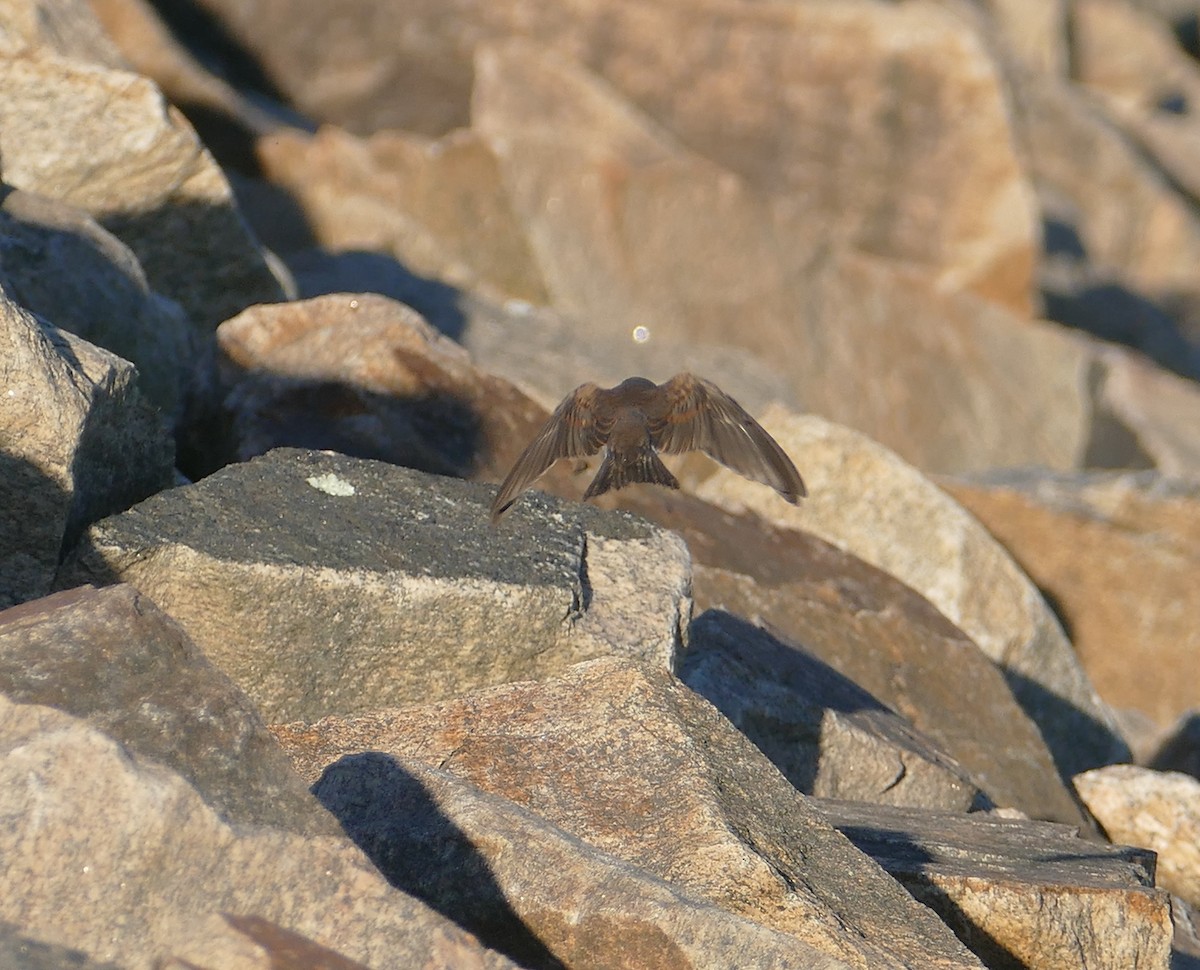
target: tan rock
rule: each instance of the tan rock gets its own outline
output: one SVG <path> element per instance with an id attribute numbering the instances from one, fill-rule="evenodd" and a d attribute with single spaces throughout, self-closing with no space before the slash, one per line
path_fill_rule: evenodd
<path id="1" fill-rule="evenodd" d="M 972 815 L 955 815 L 879 806 L 813 800 L 814 808 L 900 881 L 915 897 L 933 908 L 988 966 L 1019 966 L 1037 970 L 1055 970 L 1079 966 L 1121 970 L 1134 966 L 1166 970 L 1171 964 L 1171 904 L 1167 892 L 1155 889 L 1153 854 L 1128 846 L 1106 846 L 1078 838 L 1074 829 L 1058 825 Z"/>
<path id="2" fill-rule="evenodd" d="M 0 693 L 15 702 L 53 706 L 83 719 L 143 759 L 158 762 L 182 776 L 226 823 L 269 825 L 303 834 L 337 834 L 340 830 L 309 794 L 244 694 L 211 665 L 178 625 L 129 585 L 99 589 L 84 587 L 59 593 L 0 612 Z"/>
<path id="3" fill-rule="evenodd" d="M 411 759 L 402 761 L 377 752 L 343 758 L 324 772 L 314 791 L 395 886 L 417 894 L 485 941 L 529 966 L 563 966 L 601 970 L 631 967 L 724 968 L 735 966 L 829 970 L 848 966 L 786 933 L 756 923 L 597 849 L 520 806 Z"/>
<path id="4" fill-rule="evenodd" d="M 275 728 L 303 775 L 311 779 L 344 754 L 369 751 L 416 759 L 514 801 L 597 847 L 662 877 L 678 889 L 797 938 L 853 966 L 971 966 L 975 962 L 945 930 L 862 857 L 847 853 L 849 845 L 812 817 L 805 802 L 763 755 L 708 704 L 662 670 L 619 658 L 604 658 L 574 667 L 546 683 L 509 684 L 439 704 Z"/>
<path id="5" fill-rule="evenodd" d="M 181 304 L 198 327 L 208 330 L 249 304 L 282 299 L 282 291 L 238 214 L 227 180 L 178 111 L 166 105 L 155 85 L 138 76 L 40 52 L 0 60 L 0 139 L 5 181 L 18 188 L 54 198 L 85 210 L 135 252 L 153 289 Z"/>
<path id="6" fill-rule="evenodd" d="M 12 57 L 44 49 L 68 57 L 92 61 L 116 68 L 121 66 L 121 55 L 83 0 L 0 0 L 0 56 Z"/>
<path id="7" fill-rule="evenodd" d="M 323 448 L 436 472 L 499 482 L 549 414 L 510 383 L 477 369 L 461 346 L 436 332 L 412 308 L 372 293 L 331 295 L 304 301 L 253 306 L 220 326 L 217 332 L 216 427 L 228 428 L 229 441 L 210 444 L 210 469 L 232 460 L 243 461 L 276 447 L 291 445 Z M 207 429 L 197 425 L 193 428 L 198 437 Z"/>
<path id="8" fill-rule="evenodd" d="M 1177 772 L 1159 772 L 1131 765 L 1112 765 L 1081 774 L 1073 780 L 1080 796 L 1113 840 L 1146 847 L 1158 853 L 1157 872 L 1158 884 L 1176 894 L 1192 905 L 1200 905 L 1200 780 Z"/>
<path id="9" fill-rule="evenodd" d="M 281 966 L 294 970 L 370 970 L 366 965 L 348 958 L 299 934 L 261 917 L 223 913 L 210 916 L 180 939 L 175 940 L 170 948 L 171 956 L 159 962 L 159 970 L 278 970 Z"/>
<path id="10" fill-rule="evenodd" d="M 0 834 L 11 889 L 0 895 L 0 916 L 33 940 L 81 950 L 99 961 L 116 961 L 131 970 L 149 969 L 174 952 L 176 940 L 195 941 L 196 924 L 221 911 L 257 916 L 369 965 L 409 964 L 445 968 L 498 968 L 514 966 L 416 900 L 390 887 L 358 850 L 341 837 L 303 837 L 267 828 L 230 828 L 215 815 L 185 781 L 165 768 L 142 762 L 107 736 L 62 712 L 47 707 L 13 704 L 0 696 L 0 811 L 9 821 Z"/>
<path id="11" fill-rule="evenodd" d="M 1068 40 L 1068 3 L 1063 0 L 969 0 L 974 5 L 979 7 L 989 15 L 990 22 L 1000 34 L 1007 48 L 1026 66 L 1034 70 L 1065 77 L 1070 59 Z"/>
<path id="12" fill-rule="evenodd" d="M 1078 764 L 1107 764 L 1128 754 L 1111 714 L 1097 696 L 1059 623 L 1035 586 L 987 530 L 935 485 L 888 450 L 857 433 L 815 417 L 788 414 L 780 408 L 763 416 L 764 426 L 797 461 L 811 494 L 800 506 L 785 506 L 763 488 L 720 469 L 697 488 L 697 495 L 732 512 L 750 512 L 784 527 L 810 532 L 889 573 L 923 595 L 999 665 L 1017 700 L 1038 726 L 1063 775 L 1069 778 Z"/>
<path id="13" fill-rule="evenodd" d="M 1200 585 L 1200 486 L 1166 479 L 1155 473 L 1083 473 L 1055 475 L 1032 471 L 1024 473 L 941 480 L 940 484 L 987 527 L 1050 598 L 1070 632 L 1073 645 L 1096 690 L 1111 705 L 1145 712 L 1164 728 L 1187 709 L 1200 706 L 1200 686 L 1180 674 L 1200 651 L 1200 636 L 1188 607 Z"/>
<path id="14" fill-rule="evenodd" d="M 5 375 L 4 406 L 0 411 L 0 506 L 6 510 L 0 522 L 0 608 L 47 594 L 62 548 L 71 545 L 88 522 L 123 509 L 173 482 L 173 446 L 157 414 L 144 402 L 136 386 L 134 369 L 128 362 L 39 320 L 14 303 L 0 290 L 0 353 Z"/>
<path id="15" fill-rule="evenodd" d="M 287 190 L 300 205 L 316 243 L 330 250 L 370 250 L 391 254 L 411 271 L 470 289 L 490 287 L 498 296 L 541 304 L 548 299 L 541 275 L 502 186 L 497 160 L 478 134 L 464 130 L 433 141 L 394 131 L 381 131 L 364 140 L 327 125 L 312 136 L 296 131 L 282 131 L 258 140 L 257 153 L 265 178 Z M 278 239 L 275 248 L 285 252 L 311 243 L 304 240 Z"/>
<path id="16" fill-rule="evenodd" d="M 679 538 L 643 522 L 531 496 L 496 528 L 489 520 L 490 488 L 327 452 L 280 449 L 254 461 L 233 465 L 192 485 L 164 493 L 90 529 L 56 576 L 60 587 L 128 581 L 172 616 L 212 661 L 242 687 L 269 720 L 307 718 L 448 697 L 480 686 L 551 675 L 573 663 L 616 652 L 669 667 L 690 616 L 690 561 Z"/>

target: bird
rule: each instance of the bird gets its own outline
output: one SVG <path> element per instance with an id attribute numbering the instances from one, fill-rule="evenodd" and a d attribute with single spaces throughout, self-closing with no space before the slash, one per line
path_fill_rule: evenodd
<path id="1" fill-rule="evenodd" d="M 632 377 L 609 389 L 589 382 L 578 387 L 563 400 L 515 462 L 500 487 L 491 506 L 492 522 L 497 522 L 523 492 L 561 458 L 589 458 L 604 448 L 604 457 L 584 496 L 585 500 L 639 481 L 679 489 L 679 482 L 658 457 L 658 453 L 675 454 L 699 450 L 747 478 L 773 487 L 788 503 L 795 504 L 808 493 L 798 470 L 777 442 L 734 399 L 711 382 L 684 371 L 659 385 L 643 377 Z"/>

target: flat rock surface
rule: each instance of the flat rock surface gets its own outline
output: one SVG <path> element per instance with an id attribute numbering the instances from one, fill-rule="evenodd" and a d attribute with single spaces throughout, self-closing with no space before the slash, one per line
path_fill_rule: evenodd
<path id="1" fill-rule="evenodd" d="M 1172 933 L 1169 898 L 1164 891 L 1154 889 L 1154 856 L 1144 849 L 1079 840 L 1074 829 L 1060 825 L 969 815 L 952 815 L 853 803 L 813 800 L 816 811 L 905 885 L 914 896 L 934 908 L 989 966 L 1020 966 L 1048 970 L 1068 966 L 1117 968 L 1139 967 L 1168 968 Z"/>
<path id="2" fill-rule="evenodd" d="M 382 464 L 325 453 L 279 449 L 260 459 L 227 468 L 196 484 L 165 492 L 91 529 L 58 573 L 58 586 L 128 581 L 170 614 L 215 664 L 232 677 L 269 720 L 307 718 L 445 697 L 483 685 L 546 675 L 585 658 L 618 652 L 669 665 L 690 614 L 690 563 L 681 541 L 647 523 L 578 506 L 569 510 L 534 496 L 494 528 L 488 518 L 489 488 Z"/>
<path id="3" fill-rule="evenodd" d="M 303 775 L 315 779 L 326 766 L 346 754 L 374 751 L 422 761 L 511 800 L 605 851 L 643 868 L 685 891 L 801 940 L 855 967 L 974 966 L 973 958 L 893 884 L 807 813 L 806 803 L 770 762 L 710 705 L 663 671 L 625 659 L 604 658 L 574 667 L 546 683 L 510 684 L 439 704 L 273 728 Z"/>

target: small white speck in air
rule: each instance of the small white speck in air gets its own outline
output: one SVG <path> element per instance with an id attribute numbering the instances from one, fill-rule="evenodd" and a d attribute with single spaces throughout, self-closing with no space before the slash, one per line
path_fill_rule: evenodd
<path id="1" fill-rule="evenodd" d="M 327 473 L 322 475 L 310 477 L 306 479 L 307 484 L 317 490 L 327 494 L 340 497 L 351 496 L 356 493 L 354 486 L 332 473 Z"/>
<path id="2" fill-rule="evenodd" d="M 632 330 L 632 337 L 635 342 L 640 344 L 645 343 L 649 340 L 651 335 L 649 328 L 639 325 Z"/>

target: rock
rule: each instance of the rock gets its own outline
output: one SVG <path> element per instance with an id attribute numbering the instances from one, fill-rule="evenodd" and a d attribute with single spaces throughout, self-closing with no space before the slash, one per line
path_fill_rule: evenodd
<path id="1" fill-rule="evenodd" d="M 718 645 L 694 631 L 683 655 L 680 675 L 748 733 L 802 791 L 830 795 L 802 783 L 806 769 L 784 765 L 799 754 L 791 725 L 804 712 L 816 657 L 909 721 L 923 741 L 950 756 L 991 800 L 1037 817 L 1088 825 L 1057 771 L 1051 754 L 1032 720 L 1021 710 L 999 671 L 968 637 L 911 588 L 853 555 L 806 532 L 774 527 L 756 516 L 730 514 L 696 499 L 659 492 L 652 497 L 624 498 L 620 505 L 684 536 L 693 557 L 693 594 L 699 611 L 723 608 L 761 620 L 773 633 L 772 643 L 743 624 L 715 617 L 709 628 L 719 643 L 740 640 L 737 649 L 744 665 L 766 652 L 770 674 L 750 681 L 693 677 L 693 664 L 707 666 L 704 656 Z M 911 796 L 930 808 L 929 790 L 909 788 L 914 781 L 934 781 L 941 756 L 921 771 L 905 744 L 897 751 L 906 772 L 890 790 L 853 796 L 893 803 Z M 854 772 L 840 756 L 826 766 L 840 780 Z M 941 798 L 961 797 L 965 792 L 953 771 Z M 844 708 L 823 716 L 849 720 Z M 893 779 L 899 770 L 894 761 L 886 761 Z M 732 711 L 745 711 L 740 721 Z"/>
<path id="2" fill-rule="evenodd" d="M 797 789 L 809 795 L 959 811 L 990 806 L 990 802 L 966 770 L 864 689 L 800 647 L 786 643 L 762 629 L 723 611 L 707 610 L 693 622 L 679 674 L 684 683 L 711 702 L 763 751 Z"/>
<path id="3" fill-rule="evenodd" d="M 58 573 L 58 586 L 130 582 L 172 616 L 212 661 L 247 692 L 268 720 L 309 718 L 448 697 L 487 684 L 551 675 L 580 660 L 617 652 L 669 666 L 690 615 L 690 568 L 685 547 L 676 537 L 631 518 L 530 498 L 497 528 L 489 522 L 490 489 L 375 462 L 281 448 L 260 459 L 228 467 L 194 485 L 166 492 L 90 529 Z"/>
<path id="4" fill-rule="evenodd" d="M 290 193 L 301 207 L 313 241 L 330 251 L 365 250 L 390 254 L 412 272 L 466 289 L 490 288 L 497 296 L 544 305 L 548 298 L 540 272 L 507 197 L 497 159 L 478 133 L 462 129 L 434 142 L 397 131 L 380 131 L 364 140 L 327 125 L 313 136 L 297 131 L 275 133 L 258 141 L 257 154 L 263 177 Z M 308 240 L 278 239 L 273 248 L 284 253 L 312 244 Z"/>
<path id="5" fill-rule="evenodd" d="M 972 966 L 975 962 L 937 922 L 875 868 L 808 813 L 807 803 L 753 745 L 712 707 L 661 669 L 613 656 L 578 665 L 551 681 L 503 685 L 443 703 L 274 728 L 303 776 L 313 778 L 342 755 L 371 751 L 423 762 L 515 802 L 596 847 L 669 881 L 674 887 L 797 938 L 853 966 Z"/>
<path id="6" fill-rule="evenodd" d="M 1169 965 L 1172 931 L 1168 893 L 1154 889 L 1154 862 L 1152 853 L 1124 846 L 1106 846 L 1077 838 L 1075 830 L 1060 825 L 969 815 L 959 815 L 814 799 L 814 809 L 896 878 L 918 899 L 935 910 L 988 966 L 1056 970 L 1067 967 L 1109 968 L 1150 967 L 1166 970 Z"/>
<path id="7" fill-rule="evenodd" d="M 115 963 L 99 963 L 90 959 L 86 954 L 78 950 L 32 940 L 15 930 L 11 924 L 0 923 L 0 965 L 17 970 L 112 970 L 121 970 Z"/>
<path id="8" fill-rule="evenodd" d="M 245 696 L 207 660 L 176 623 L 130 586 L 121 585 L 99 590 L 87 587 L 66 591 L 0 612 L 0 693 L 15 702 L 53 706 L 81 718 L 143 759 L 157 761 L 182 776 L 223 820 L 231 824 L 268 825 L 305 834 L 335 835 L 340 831 L 331 818 L 318 807 Z"/>
<path id="9" fill-rule="evenodd" d="M 1005 99 L 994 65 L 972 30 L 933 3 L 879 4 L 692 4 L 614 5 L 598 0 L 577 3 L 567 12 L 554 3 L 496 3 L 482 9 L 465 2 L 408 4 L 401 9 L 374 0 L 356 0 L 336 29 L 306 16 L 307 9 L 285 0 L 248 11 L 224 0 L 205 5 L 308 115 L 362 134 L 396 127 L 436 136 L 467 125 L 475 49 L 520 36 L 549 57 L 575 60 L 688 146 L 762 190 L 788 193 L 804 215 L 799 224 L 828 226 L 865 248 L 907 261 L 930 263 L 948 287 L 967 286 L 1023 309 L 1029 308 L 1035 225 L 1031 197 L 1015 157 Z M 708 243 L 700 233 L 669 236 L 665 231 L 658 240 L 677 249 Z M 813 245 L 812 232 L 789 238 L 789 247 Z M 856 145 L 854 152 L 831 151 L 831 147 Z M 887 158 L 886 177 L 877 168 Z"/>
<path id="10" fill-rule="evenodd" d="M 231 460 L 244 461 L 279 446 L 321 448 L 439 473 L 499 482 L 549 414 L 509 383 L 475 368 L 463 348 L 435 331 L 411 308 L 374 294 L 338 294 L 305 301 L 251 307 L 217 328 L 216 421 L 211 424 L 228 429 L 229 441 L 199 448 L 214 453 L 200 462 L 207 472 Z M 208 426 L 193 426 L 196 439 L 208 432 Z"/>
<path id="11" fill-rule="evenodd" d="M 938 481 L 941 486 L 983 523 L 1046 594 L 1069 631 L 1074 648 L 1097 691 L 1112 706 L 1143 711 L 1164 728 L 1187 709 L 1200 706 L 1200 687 L 1180 675 L 1200 650 L 1200 633 L 1185 607 L 1200 586 L 1200 485 L 1168 479 L 1154 472 L 1053 474 L 1036 469 Z"/>
<path id="12" fill-rule="evenodd" d="M 173 421 L 180 415 L 188 388 L 198 340 L 180 306 L 150 290 L 143 270 L 132 252 L 85 213 L 58 201 L 0 187 L 0 282 L 10 298 L 45 320 L 127 359 L 138 368 L 139 387 Z"/>
<path id="13" fill-rule="evenodd" d="M 1028 69 L 1058 76 L 1066 76 L 1070 57 L 1068 41 L 1068 4 L 1063 0 L 970 0 L 972 6 L 979 7 L 989 15 L 985 24 L 998 32 L 1006 47 Z"/>
<path id="14" fill-rule="evenodd" d="M 140 396 L 131 364 L 72 335 L 48 325 L 16 305 L 0 289 L 0 360 L 4 361 L 5 406 L 0 413 L 0 503 L 6 514 L 0 520 L 0 608 L 49 593 L 62 548 L 70 546 L 90 522 L 125 508 L 173 482 L 173 447 L 159 418 Z"/>
<path id="15" fill-rule="evenodd" d="M 1010 76 L 1019 131 L 1044 216 L 1048 256 L 1042 263 L 1042 284 L 1049 316 L 1132 345 L 1158 358 L 1178 345 L 1179 333 L 1164 317 L 1196 305 L 1197 286 L 1193 268 L 1200 255 L 1200 219 L 1190 205 L 1103 112 L 1104 108 L 1060 80 L 1013 71 Z"/>
<path id="16" fill-rule="evenodd" d="M 261 917 L 224 913 L 210 916 L 172 946 L 172 956 L 160 962 L 161 970 L 217 970 L 234 967 L 250 970 L 277 970 L 283 966 L 293 970 L 370 970 L 366 965 L 348 958 L 299 934 Z"/>
<path id="17" fill-rule="evenodd" d="M 89 8 L 88 3 L 77 0 L 0 0 L 0 57 L 15 57 L 46 49 L 69 58 L 91 61 L 115 68 L 121 67 L 121 56 Z"/>
<path id="18" fill-rule="evenodd" d="M 394 885 L 420 897 L 494 947 L 530 966 L 586 968 L 648 967 L 723 968 L 731 966 L 829 968 L 848 966 L 786 934 L 752 922 L 595 848 L 515 804 L 413 760 L 402 761 L 376 752 L 342 758 L 323 773 L 313 790 Z"/>
<path id="19" fill-rule="evenodd" d="M 0 143 L 6 184 L 58 200 L 88 212 L 135 253 L 153 290 L 180 303 L 198 329 L 205 333 L 249 304 L 281 300 L 284 294 L 236 209 L 227 180 L 178 111 L 168 106 L 152 83 L 135 75 L 42 53 L 0 60 Z"/>
<path id="20" fill-rule="evenodd" d="M 749 512 L 783 527 L 807 531 L 891 574 L 924 596 L 999 665 L 1017 701 L 1038 726 L 1065 779 L 1074 775 L 1076 766 L 1108 764 L 1129 756 L 1112 716 L 1098 697 L 1074 654 L 1060 624 L 1032 582 L 982 526 L 935 485 L 888 450 L 854 432 L 817 418 L 772 410 L 762 417 L 764 426 L 797 461 L 811 494 L 800 506 L 784 506 L 755 485 L 721 469 L 697 487 L 698 496 L 732 512 Z"/>
<path id="21" fill-rule="evenodd" d="M 1182 772 L 1200 779 L 1200 710 L 1193 709 L 1184 713 L 1158 740 L 1157 748 L 1146 759 L 1147 766 L 1162 772 Z"/>
<path id="22" fill-rule="evenodd" d="M 186 960 L 196 942 L 198 924 L 220 912 L 259 917 L 368 965 L 416 965 L 444 968 L 501 968 L 515 966 L 416 900 L 390 887 L 357 850 L 340 837 L 300 835 L 251 826 L 232 828 L 222 822 L 182 778 L 162 767 L 140 760 L 103 733 L 62 712 L 43 706 L 13 704 L 0 696 L 0 812 L 9 822 L 0 829 L 0 846 L 13 887 L 0 896 L 0 916 L 34 941 L 85 951 L 94 961 L 116 961 L 131 970 L 149 969 L 174 953 Z"/>
<path id="23" fill-rule="evenodd" d="M 1158 772 L 1132 765 L 1113 765 L 1083 773 L 1073 780 L 1080 796 L 1113 840 L 1147 847 L 1158 854 L 1158 884 L 1194 906 L 1200 905 L 1200 779 L 1175 772 Z"/>

